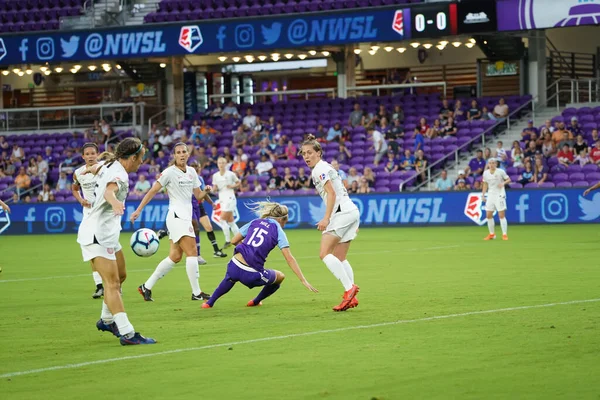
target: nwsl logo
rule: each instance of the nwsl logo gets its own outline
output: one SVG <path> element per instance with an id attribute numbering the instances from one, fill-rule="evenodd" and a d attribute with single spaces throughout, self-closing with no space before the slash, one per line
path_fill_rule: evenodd
<path id="1" fill-rule="evenodd" d="M 486 217 L 485 206 L 480 193 L 469 193 L 465 206 L 464 212 L 465 216 L 477 224 L 481 226 L 486 223 Z"/>
<path id="2" fill-rule="evenodd" d="M 404 19 L 403 10 L 397 10 L 395 13 L 392 27 L 394 31 L 403 36 L 404 36 Z"/>
<path id="3" fill-rule="evenodd" d="M 203 42 L 203 38 L 199 26 L 182 26 L 180 32 L 179 40 L 178 44 L 190 53 L 193 53 L 197 48 L 201 46 Z"/>

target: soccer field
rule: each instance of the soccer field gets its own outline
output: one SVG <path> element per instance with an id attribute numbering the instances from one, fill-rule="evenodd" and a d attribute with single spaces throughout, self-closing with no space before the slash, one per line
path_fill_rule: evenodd
<path id="1" fill-rule="evenodd" d="M 128 247 L 129 233 L 121 235 L 129 271 L 122 293 L 128 314 L 137 331 L 159 340 L 157 345 L 122 347 L 114 336 L 95 330 L 102 303 L 91 298 L 94 287 L 89 266 L 81 261 L 80 249 L 72 235 L 0 237 L 0 390 L 1 399 L 72 399 L 97 398 L 150 399 L 384 399 L 597 398 L 600 394 L 600 289 L 600 270 L 597 256 L 600 231 L 596 225 L 509 227 L 510 241 L 482 242 L 487 231 L 484 227 L 362 229 L 349 254 L 360 290 L 360 307 L 338 314 L 330 309 L 341 301 L 342 287 L 318 258 L 319 231 L 288 230 L 291 247 L 309 281 L 321 291 L 315 295 L 304 288 L 274 250 L 266 265 L 288 275 L 280 290 L 260 307 L 248 308 L 244 306 L 260 289 L 249 290 L 239 284 L 212 309 L 200 309 L 200 302 L 193 302 L 184 266 L 179 266 L 153 288 L 154 303 L 145 303 L 137 290 L 169 250 L 165 239 L 157 255 L 148 259 L 136 258 Z M 203 254 L 210 264 L 201 267 L 201 288 L 211 293 L 223 277 L 227 259 L 213 259 L 203 232 Z"/>

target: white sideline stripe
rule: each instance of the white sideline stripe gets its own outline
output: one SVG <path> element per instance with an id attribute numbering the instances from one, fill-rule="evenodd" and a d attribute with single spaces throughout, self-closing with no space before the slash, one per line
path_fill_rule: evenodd
<path id="1" fill-rule="evenodd" d="M 350 254 L 356 255 L 388 253 L 405 251 L 405 252 L 434 250 L 447 249 L 461 247 L 460 245 L 452 245 L 448 246 L 443 246 L 423 248 L 417 248 L 393 250 L 370 251 L 366 252 L 355 252 Z M 0 280 L 0 283 L 9 283 L 33 281 L 37 281 L 57 279 L 66 279 L 84 277 L 93 276 L 89 273 L 87 274 L 67 275 L 32 278 L 27 278 Z M 153 267 L 152 269 L 132 269 L 127 271 L 128 273 L 145 272 L 155 271 Z M 306 256 L 302 257 L 296 257 L 296 259 L 311 259 L 318 258 L 318 256 Z M 180 266 L 180 268 L 184 268 L 184 266 Z"/>
<path id="2" fill-rule="evenodd" d="M 7 373 L 0 375 L 0 379 L 46 372 L 68 369 L 74 369 L 94 365 L 145 358 L 164 355 L 226 347 L 230 346 L 248 344 L 316 335 L 328 333 L 343 332 L 353 330 L 364 329 L 420 322 L 433 321 L 461 317 L 533 309 L 552 307 L 562 305 L 570 305 L 596 302 L 600 302 L 600 298 L 595 299 L 579 300 L 552 303 L 537 305 L 523 306 L 450 314 L 416 319 L 392 321 L 367 325 L 352 326 L 333 329 L 313 331 L 277 336 L 266 337 L 240 341 L 177 349 L 153 353 L 113 358 L 79 363 L 62 365 L 36 369 Z"/>

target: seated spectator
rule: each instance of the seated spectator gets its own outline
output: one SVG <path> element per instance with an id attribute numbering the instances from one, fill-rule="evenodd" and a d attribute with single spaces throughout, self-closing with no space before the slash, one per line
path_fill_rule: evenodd
<path id="1" fill-rule="evenodd" d="M 200 134 L 200 132 L 201 126 L 198 121 L 199 120 L 194 120 L 192 124 L 189 129 L 190 139 L 190 140 L 194 141 L 197 136 L 195 136 Z"/>
<path id="2" fill-rule="evenodd" d="M 504 98 L 500 98 L 499 102 L 494 108 L 491 114 L 489 115 L 490 119 L 501 121 L 505 121 L 509 114 L 509 109 L 508 105 L 505 104 L 505 102 Z"/>
<path id="3" fill-rule="evenodd" d="M 261 161 L 257 164 L 256 168 L 256 172 L 260 175 L 268 175 L 270 170 L 274 167 L 272 163 L 269 159 L 267 155 L 262 155 L 261 157 Z"/>
<path id="4" fill-rule="evenodd" d="M 115 137 L 112 127 L 110 126 L 106 120 L 102 119 L 100 122 L 101 130 L 102 134 L 101 143 L 108 143 L 112 141 L 116 138 Z"/>
<path id="5" fill-rule="evenodd" d="M 264 189 L 260 182 L 256 179 L 255 179 L 253 184 L 254 188 L 254 192 L 264 191 Z"/>
<path id="6" fill-rule="evenodd" d="M 451 110 L 447 99 L 445 99 L 442 101 L 442 105 L 439 111 L 439 118 L 440 120 L 447 119 L 449 115 Z"/>
<path id="7" fill-rule="evenodd" d="M 388 121 L 386 118 L 382 118 L 379 125 L 379 131 L 385 136 L 390 129 L 391 129 L 389 125 Z"/>
<path id="8" fill-rule="evenodd" d="M 266 122 L 265 126 L 267 133 L 270 133 L 275 132 L 277 125 L 276 121 L 274 116 L 270 116 L 267 123 Z"/>
<path id="9" fill-rule="evenodd" d="M 244 129 L 244 125 L 239 125 L 233 137 L 233 146 L 236 147 L 242 147 L 247 145 L 248 143 L 248 136 Z"/>
<path id="10" fill-rule="evenodd" d="M 435 189 L 438 191 L 448 191 L 452 189 L 453 185 L 452 179 L 449 178 L 445 169 L 441 173 L 441 177 L 436 180 L 435 185 Z"/>
<path id="11" fill-rule="evenodd" d="M 306 175 L 305 171 L 306 170 L 302 167 L 298 169 L 298 173 L 297 182 L 298 182 L 297 189 L 306 189 L 310 188 L 311 181 L 310 176 Z"/>
<path id="12" fill-rule="evenodd" d="M 343 128 L 340 140 L 342 142 L 351 142 L 351 134 L 348 128 Z"/>
<path id="13" fill-rule="evenodd" d="M 315 138 L 320 142 L 324 142 L 325 141 L 328 134 L 328 132 L 327 132 L 322 124 L 319 124 L 316 131 L 314 133 Z"/>
<path id="14" fill-rule="evenodd" d="M 398 121 L 398 124 L 401 125 L 404 123 L 405 117 L 404 112 L 401 106 L 400 105 L 396 105 L 392 114 L 391 118 L 394 125 L 396 124 L 396 121 Z"/>
<path id="15" fill-rule="evenodd" d="M 473 190 L 478 192 L 482 191 L 482 184 L 480 180 L 475 180 L 472 187 Z"/>
<path id="16" fill-rule="evenodd" d="M 530 136 L 530 140 L 525 142 L 526 143 L 526 147 L 529 143 L 530 142 L 534 142 L 537 150 L 541 150 L 541 147 L 543 143 L 543 139 L 541 140 L 540 140 L 535 132 L 532 132 Z"/>
<path id="17" fill-rule="evenodd" d="M 85 144 L 85 140 L 84 140 L 82 135 L 78 132 L 73 132 L 73 136 L 69 141 L 66 147 L 66 150 L 69 150 L 74 153 L 78 152 L 83 145 Z"/>
<path id="18" fill-rule="evenodd" d="M 208 117 L 214 119 L 218 119 L 222 118 L 223 110 L 222 104 L 219 100 L 214 102 L 215 107 L 208 113 Z"/>
<path id="19" fill-rule="evenodd" d="M 577 116 L 573 116 L 571 119 L 571 123 L 567 130 L 570 132 L 573 137 L 578 135 L 583 134 L 583 132 L 580 125 L 579 125 Z"/>
<path id="20" fill-rule="evenodd" d="M 542 148 L 541 150 L 543 155 L 547 158 L 548 158 L 556 154 L 556 145 L 550 133 L 546 133 L 546 134 L 542 143 Z"/>
<path id="21" fill-rule="evenodd" d="M 267 192 L 276 191 L 282 190 L 284 187 L 284 182 L 282 177 L 278 175 L 278 173 L 277 168 L 273 167 L 270 171 L 269 174 L 269 178 L 267 186 Z"/>
<path id="22" fill-rule="evenodd" d="M 29 159 L 28 166 L 26 171 L 27 175 L 31 176 L 32 177 L 37 176 L 38 172 L 38 168 L 37 164 L 36 159 L 32 157 L 32 158 Z"/>
<path id="23" fill-rule="evenodd" d="M 491 120 L 490 116 L 491 114 L 488 109 L 487 106 L 483 106 L 482 108 L 481 115 L 479 119 L 484 121 Z"/>
<path id="24" fill-rule="evenodd" d="M 488 147 L 486 147 L 485 149 L 484 147 L 483 158 L 486 162 L 486 165 L 489 160 L 491 157 L 492 159 L 492 153 L 490 148 Z"/>
<path id="25" fill-rule="evenodd" d="M 358 193 L 359 188 L 359 184 L 358 181 L 353 181 L 348 190 L 349 193 L 354 194 Z M 367 187 L 368 189 L 368 186 Z"/>
<path id="26" fill-rule="evenodd" d="M 581 134 L 577 134 L 576 140 L 573 146 L 573 153 L 577 155 L 581 153 L 581 151 L 585 151 L 587 153 L 588 149 L 588 145 Z"/>
<path id="27" fill-rule="evenodd" d="M 221 133 L 216 130 L 210 127 L 206 123 L 206 121 L 202 121 L 202 125 L 199 130 L 199 134 L 196 134 L 201 146 L 207 148 L 215 144 L 216 142 L 216 135 Z"/>
<path id="28" fill-rule="evenodd" d="M 253 160 L 249 160 L 247 163 L 247 166 L 244 172 L 244 177 L 248 177 L 258 175 L 256 171 L 256 164 Z"/>
<path id="29" fill-rule="evenodd" d="M 483 175 L 484 169 L 485 171 L 486 161 L 483 157 L 483 150 L 477 150 L 476 157 L 470 160 L 469 164 L 466 169 L 466 176 L 472 176 L 476 178 Z"/>
<path id="30" fill-rule="evenodd" d="M 252 133 L 257 133 L 262 137 L 266 137 L 266 136 L 268 132 L 268 128 L 263 122 L 260 117 L 261 116 L 256 116 L 255 124 L 252 130 L 254 132 Z"/>
<path id="31" fill-rule="evenodd" d="M 379 122 L 380 124 L 383 119 L 387 121 L 389 121 L 391 117 L 390 113 L 388 112 L 386 107 L 384 104 L 380 104 L 376 113 L 374 117 L 373 118 L 375 122 Z"/>
<path id="32" fill-rule="evenodd" d="M 417 127 L 422 135 L 426 135 L 430 127 L 427 123 L 426 119 L 423 116 L 420 120 L 418 125 L 417 126 Z"/>
<path id="33" fill-rule="evenodd" d="M 56 185 L 56 189 L 57 191 L 66 190 L 71 190 L 71 183 L 67 176 L 67 173 L 63 172 L 60 172 L 59 178 L 57 181 Z"/>
<path id="34" fill-rule="evenodd" d="M 276 145 L 273 149 L 271 157 L 271 159 L 275 162 L 278 160 L 285 160 L 286 158 L 286 146 L 284 141 L 286 137 L 281 137 Z"/>
<path id="35" fill-rule="evenodd" d="M 542 159 L 538 157 L 535 161 L 534 176 L 534 181 L 539 184 L 543 183 L 547 180 L 548 176 L 548 167 L 544 165 Z"/>
<path id="36" fill-rule="evenodd" d="M 14 203 L 15 204 L 20 203 L 20 199 L 18 194 L 15 191 L 12 196 L 12 203 Z"/>
<path id="37" fill-rule="evenodd" d="M 4 178 L 8 176 L 5 172 L 4 170 L 5 168 L 5 164 L 1 163 L 0 164 L 0 178 Z"/>
<path id="38" fill-rule="evenodd" d="M 161 136 L 158 137 L 158 143 L 159 143 L 164 147 L 168 147 L 173 143 L 173 139 L 169 132 L 169 128 L 164 128 L 162 132 Z"/>
<path id="39" fill-rule="evenodd" d="M 8 151 L 9 147 L 10 147 L 4 136 L 1 136 L 0 134 L 0 150 L 4 150 Z"/>
<path id="40" fill-rule="evenodd" d="M 375 174 L 371 168 L 370 167 L 366 167 L 364 168 L 363 179 L 367 180 L 369 187 L 374 187 L 375 185 Z"/>
<path id="41" fill-rule="evenodd" d="M 289 167 L 284 168 L 283 184 L 285 189 L 294 190 L 297 188 L 298 183 L 296 177 L 291 174 L 291 171 Z"/>
<path id="42" fill-rule="evenodd" d="M 27 175 L 25 167 L 21 167 L 20 166 L 18 175 L 14 178 L 14 183 L 16 187 L 18 198 L 21 198 L 23 192 L 30 188 L 31 182 L 31 178 Z"/>
<path id="43" fill-rule="evenodd" d="M 591 136 L 592 136 L 589 142 L 589 147 L 592 147 L 600 138 L 599 134 L 598 129 L 592 129 Z"/>
<path id="44" fill-rule="evenodd" d="M 464 113 L 464 111 L 462 107 L 462 103 L 461 100 L 456 100 L 454 107 L 453 113 L 453 117 L 456 119 L 460 119 L 463 117 Z"/>
<path id="45" fill-rule="evenodd" d="M 246 111 L 246 117 L 245 115 L 242 121 L 242 125 L 243 125 L 245 130 L 252 130 L 256 127 L 258 120 L 257 121 L 257 116 L 253 115 L 253 113 L 252 108 L 248 108 Z"/>
<path id="46" fill-rule="evenodd" d="M 567 167 L 573 163 L 574 159 L 573 153 L 571 149 L 568 145 L 569 144 L 564 144 L 560 151 L 557 154 L 557 156 L 559 163 Z"/>
<path id="47" fill-rule="evenodd" d="M 371 192 L 371 188 L 369 184 L 369 183 L 365 177 L 362 177 L 360 180 L 359 187 L 357 193 L 362 194 L 366 194 Z"/>
<path id="48" fill-rule="evenodd" d="M 416 152 L 415 163 L 415 170 L 417 174 L 417 179 L 419 183 L 424 182 L 426 178 L 426 172 L 428 165 L 428 161 L 424 154 L 423 150 L 419 150 Z"/>
<path id="49" fill-rule="evenodd" d="M 157 156 L 156 158 L 155 156 L 155 160 L 157 164 L 160 168 L 160 170 L 163 170 L 167 168 L 170 160 L 163 150 L 159 150 Z"/>
<path id="50" fill-rule="evenodd" d="M 298 149 L 296 145 L 294 145 L 293 141 L 289 140 L 287 144 L 287 146 L 285 150 L 285 155 L 288 160 L 295 160 L 297 157 L 298 153 Z"/>
<path id="51" fill-rule="evenodd" d="M 361 177 L 361 175 L 359 175 L 357 169 L 354 167 L 350 167 L 347 178 L 348 184 L 351 185 L 354 181 L 359 182 Z"/>
<path id="52" fill-rule="evenodd" d="M 136 183 L 134 187 L 134 194 L 140 196 L 144 195 L 150 190 L 151 186 L 149 181 L 147 181 L 146 176 L 142 174 L 141 173 L 138 177 L 138 181 Z"/>
<path id="53" fill-rule="evenodd" d="M 538 129 L 533 126 L 534 122 L 533 120 L 529 120 L 527 125 L 523 130 L 521 134 L 522 139 L 521 140 L 527 143 L 530 139 L 532 134 L 538 134 Z"/>
<path id="54" fill-rule="evenodd" d="M 337 157 L 337 161 L 343 164 L 345 164 L 349 163 L 352 156 L 351 152 L 350 151 L 342 141 L 339 146 Z"/>
<path id="55" fill-rule="evenodd" d="M 462 170 L 462 169 L 458 171 L 457 178 L 454 184 L 455 187 L 458 186 L 459 180 L 461 179 L 466 180 L 466 175 L 465 170 Z"/>
<path id="56" fill-rule="evenodd" d="M 239 119 L 240 117 L 239 113 L 233 101 L 229 101 L 227 105 L 223 110 L 222 114 L 223 118 L 227 119 L 230 118 Z"/>
<path id="57" fill-rule="evenodd" d="M 242 156 L 236 154 L 233 159 L 233 163 L 231 169 L 232 172 L 236 173 L 239 177 L 244 176 L 245 171 L 247 167 L 247 163 L 246 162 L 242 160 Z"/>
<path id="58" fill-rule="evenodd" d="M 522 167 L 524 162 L 524 155 L 520 145 L 516 145 L 519 147 L 514 147 L 511 151 L 511 158 L 513 162 L 513 167 L 518 168 L 518 167 Z"/>
<path id="59" fill-rule="evenodd" d="M 244 193 L 250 192 L 251 190 L 250 186 L 246 177 L 245 177 L 241 179 L 241 183 L 239 188 L 239 192 Z"/>
<path id="60" fill-rule="evenodd" d="M 399 150 L 399 144 L 397 140 L 404 137 L 405 134 L 403 126 L 400 124 L 399 120 L 395 120 L 393 126 L 386 132 L 385 137 L 388 143 L 388 147 L 395 153 L 393 154 L 398 154 Z"/>
<path id="61" fill-rule="evenodd" d="M 201 170 L 202 169 L 206 168 L 209 163 L 209 159 L 207 155 L 206 156 L 206 151 L 204 147 L 195 147 L 194 156 L 194 157 L 200 166 Z"/>
<path id="62" fill-rule="evenodd" d="M 467 118 L 469 121 L 476 120 L 480 119 L 482 116 L 482 112 L 476 100 L 471 100 L 471 105 L 468 111 L 467 112 Z"/>
<path id="63" fill-rule="evenodd" d="M 17 144 L 15 143 L 13 146 L 11 156 L 11 161 L 14 162 L 20 162 L 24 160 L 25 158 L 25 153 L 23 149 Z"/>
<path id="64" fill-rule="evenodd" d="M 552 134 L 556 128 L 553 126 L 551 120 L 546 120 L 544 126 L 541 130 L 543 130 L 545 128 Z"/>
<path id="65" fill-rule="evenodd" d="M 465 191 L 470 190 L 470 188 L 468 184 L 467 186 L 466 180 L 461 178 L 462 179 L 458 179 L 456 186 L 454 188 L 455 191 Z"/>
<path id="66" fill-rule="evenodd" d="M 397 171 L 399 167 L 396 161 L 395 154 L 391 151 L 388 152 L 388 157 L 387 161 L 385 165 L 385 171 L 389 174 L 391 174 Z"/>
<path id="67" fill-rule="evenodd" d="M 61 170 L 67 172 L 65 173 L 71 174 L 77 166 L 77 159 L 79 159 L 79 155 L 75 155 L 70 151 L 66 151 L 66 157 L 63 161 L 62 164 L 62 168 Z"/>
<path id="68" fill-rule="evenodd" d="M 414 170 L 414 166 L 415 160 L 414 156 L 411 153 L 410 149 L 405 149 L 404 153 L 400 158 L 400 166 L 403 170 L 408 171 Z"/>
<path id="69" fill-rule="evenodd" d="M 341 126 L 340 124 L 336 122 L 329 130 L 325 139 L 328 142 L 339 141 L 341 137 Z"/>
<path id="70" fill-rule="evenodd" d="M 441 134 L 442 137 L 451 137 L 449 136 L 455 137 L 457 133 L 457 126 L 453 117 L 451 116 L 449 117 L 448 118 L 447 123 L 443 126 Z"/>
<path id="71" fill-rule="evenodd" d="M 585 150 L 581 150 L 577 156 L 575 158 L 573 163 L 578 165 L 583 166 L 591 162 L 591 160 L 589 156 L 587 155 L 587 151 Z"/>
<path id="72" fill-rule="evenodd" d="M 524 186 L 528 183 L 536 182 L 535 181 L 534 172 L 532 168 L 531 161 L 530 163 L 529 161 L 525 163 L 525 169 L 521 174 L 519 177 L 518 182 Z"/>
<path id="73" fill-rule="evenodd" d="M 28 195 L 25 195 L 24 199 L 24 203 L 31 203 L 31 196 L 27 194 Z"/>
<path id="74" fill-rule="evenodd" d="M 387 143 L 384 139 L 382 133 L 376 130 L 372 127 L 370 127 L 366 130 L 369 136 L 369 140 L 373 140 L 373 148 L 375 152 L 375 157 L 373 163 L 374 165 L 378 165 L 381 159 L 387 152 L 388 147 Z"/>
<path id="75" fill-rule="evenodd" d="M 571 138 L 569 138 L 569 132 L 563 129 L 562 134 L 562 140 L 558 143 L 557 147 L 559 150 L 561 149 L 566 145 L 570 148 L 574 147 L 575 143 L 575 141 Z"/>
<path id="76" fill-rule="evenodd" d="M 176 127 L 171 136 L 173 140 L 173 141 L 177 142 L 182 141 L 182 138 L 186 137 L 187 133 L 185 129 L 183 128 L 181 123 L 178 123 L 177 125 L 176 123 Z"/>
<path id="77" fill-rule="evenodd" d="M 350 114 L 348 122 L 348 126 L 355 127 L 364 125 L 365 115 L 364 117 L 364 112 L 362 111 L 359 103 L 355 103 L 353 111 Z M 314 137 L 317 137 L 316 133 Z"/>
<path id="78" fill-rule="evenodd" d="M 595 147 L 593 147 L 590 151 L 589 155 L 591 160 L 594 164 L 600 165 L 600 139 L 595 142 Z"/>
<path id="79" fill-rule="evenodd" d="M 570 132 L 565 129 L 565 124 L 563 123 L 559 123 L 558 125 L 558 129 L 555 129 L 553 133 L 552 134 L 552 141 L 553 139 L 555 146 L 559 146 L 560 142 L 564 140 L 573 140 L 573 136 Z M 566 132 L 566 137 L 565 135 Z"/>
<path id="80" fill-rule="evenodd" d="M 443 135 L 444 131 L 444 126 L 443 128 L 439 119 L 435 119 L 433 124 L 428 130 L 425 136 L 429 139 L 433 139 L 439 136 Z M 420 132 L 418 129 L 415 129 L 415 133 Z"/>
<path id="81" fill-rule="evenodd" d="M 161 172 L 161 168 L 160 165 L 157 164 L 155 159 L 150 159 L 148 165 L 150 165 L 150 169 L 149 167 L 148 172 L 150 174 L 158 174 Z"/>
<path id="82" fill-rule="evenodd" d="M 258 156 L 262 156 L 265 155 L 273 160 L 275 160 L 273 153 L 269 144 L 269 142 L 266 138 L 262 140 L 256 153 L 254 153 Z"/>
<path id="83" fill-rule="evenodd" d="M 508 158 L 507 153 L 507 152 L 503 147 L 503 142 L 498 140 L 497 145 L 495 151 L 496 153 L 495 158 L 500 159 L 500 163 L 505 164 Z"/>

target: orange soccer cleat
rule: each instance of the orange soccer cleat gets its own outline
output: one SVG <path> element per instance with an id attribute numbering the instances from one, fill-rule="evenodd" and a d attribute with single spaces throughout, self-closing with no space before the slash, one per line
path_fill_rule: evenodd
<path id="1" fill-rule="evenodd" d="M 490 234 L 488 235 L 483 239 L 487 241 L 496 239 L 496 235 L 494 234 Z"/>
<path id="2" fill-rule="evenodd" d="M 337 306 L 333 307 L 334 312 L 335 311 L 345 311 L 349 308 L 351 308 L 351 304 L 356 295 L 359 291 L 359 287 L 358 286 L 353 284 L 351 288 L 343 294 L 343 301 Z M 356 303 L 358 304 L 358 300 Z"/>
<path id="3" fill-rule="evenodd" d="M 262 302 L 260 302 L 257 304 L 255 304 L 254 300 L 250 300 L 247 304 L 247 307 L 251 307 L 262 306 Z"/>
<path id="4" fill-rule="evenodd" d="M 503 240 L 508 241 L 508 237 L 507 234 L 503 234 L 502 239 Z"/>
<path id="5" fill-rule="evenodd" d="M 201 308 L 206 309 L 213 308 L 206 302 L 202 304 L 201 307 Z"/>
<path id="6" fill-rule="evenodd" d="M 359 304 L 359 302 L 356 296 L 351 300 L 349 307 L 350 308 L 354 308 L 358 306 Z"/>

